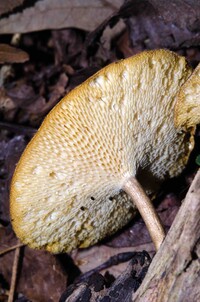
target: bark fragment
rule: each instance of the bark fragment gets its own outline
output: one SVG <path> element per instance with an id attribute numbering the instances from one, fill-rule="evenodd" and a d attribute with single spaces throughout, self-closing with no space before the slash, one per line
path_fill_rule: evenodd
<path id="1" fill-rule="evenodd" d="M 199 170 L 174 221 L 168 234 L 164 242 L 152 261 L 147 274 L 139 290 L 133 295 L 132 300 L 134 302 L 170 302 L 174 301 L 179 302 L 200 301 L 200 291 L 199 287 L 200 277 L 200 200 L 200 170 Z"/>

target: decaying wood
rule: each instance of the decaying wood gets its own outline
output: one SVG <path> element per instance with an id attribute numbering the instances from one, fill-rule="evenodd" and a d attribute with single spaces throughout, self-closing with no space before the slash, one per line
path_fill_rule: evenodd
<path id="1" fill-rule="evenodd" d="M 100 273 L 95 273 L 89 277 L 83 278 L 84 274 L 81 279 L 83 281 L 76 283 L 76 282 L 68 287 L 61 297 L 59 302 L 76 302 L 80 301 L 89 302 L 96 302 L 94 301 L 105 302 L 109 301 L 116 302 L 129 302 L 131 299 L 132 292 L 136 291 L 142 282 L 150 263 L 151 259 L 147 252 L 135 252 L 132 259 L 129 263 L 126 270 L 113 282 L 112 279 L 110 283 L 109 277 L 103 277 Z"/>
<path id="2" fill-rule="evenodd" d="M 132 301 L 135 302 L 179 302 L 200 301 L 200 229 L 200 170 L 199 170 L 174 221 L 168 234 L 164 242 L 158 252 L 155 256 L 150 266 L 147 274 L 141 286 L 135 294 L 133 294 Z"/>
<path id="3" fill-rule="evenodd" d="M 5 249 L 1 250 L 0 251 L 0 256 L 1 256 L 7 253 L 16 249 L 24 246 L 24 244 L 20 243 L 19 243 L 15 245 Z"/>

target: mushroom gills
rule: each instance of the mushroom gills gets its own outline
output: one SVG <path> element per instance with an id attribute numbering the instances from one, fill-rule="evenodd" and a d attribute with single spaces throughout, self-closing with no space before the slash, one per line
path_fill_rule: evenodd
<path id="1" fill-rule="evenodd" d="M 28 145 L 17 165 L 12 181 L 10 199 L 10 210 L 13 227 L 18 237 L 26 244 L 33 248 L 44 248 L 52 253 L 68 252 L 78 247 L 87 247 L 112 234 L 129 222 L 135 214 L 137 205 L 146 223 L 157 248 L 161 245 L 164 235 L 163 230 L 146 194 L 155 191 L 154 181 L 144 184 L 139 171 L 147 172 L 158 184 L 166 178 L 178 175 L 185 166 L 193 146 L 193 128 L 189 129 L 189 134 L 174 126 L 174 109 L 176 101 L 176 96 L 180 88 L 187 80 L 191 74 L 191 70 L 187 65 L 185 58 L 166 50 L 155 50 L 145 52 L 124 60 L 108 65 L 79 86 L 70 92 L 58 103 L 46 117 L 37 133 Z M 141 184 L 145 192 L 142 192 Z"/>

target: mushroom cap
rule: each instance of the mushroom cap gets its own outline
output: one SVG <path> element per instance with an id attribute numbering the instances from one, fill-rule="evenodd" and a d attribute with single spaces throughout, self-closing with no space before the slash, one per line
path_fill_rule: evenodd
<path id="1" fill-rule="evenodd" d="M 174 126 L 174 114 L 175 96 L 180 88 L 190 75 L 191 71 L 184 58 L 166 50 L 154 50 L 145 52 L 124 60 L 108 65 L 65 96 L 46 117 L 40 128 L 25 150 L 16 168 L 11 184 L 10 205 L 11 218 L 14 230 L 21 241 L 33 248 L 43 248 L 54 253 L 63 252 L 68 252 L 77 247 L 86 247 L 111 234 L 126 224 L 133 217 L 135 210 L 129 197 L 126 193 L 121 191 L 124 183 L 132 176 L 136 176 L 145 189 L 149 192 L 154 190 L 155 183 L 169 176 L 174 176 L 181 172 L 185 165 L 193 145 L 193 136 L 177 130 Z"/>
<path id="2" fill-rule="evenodd" d="M 195 126 L 200 123 L 200 63 L 193 72 L 191 76 L 189 78 L 180 89 L 180 90 L 177 96 L 177 100 L 175 108 L 175 123 L 176 127 L 183 127 L 187 129 L 188 129 Z"/>

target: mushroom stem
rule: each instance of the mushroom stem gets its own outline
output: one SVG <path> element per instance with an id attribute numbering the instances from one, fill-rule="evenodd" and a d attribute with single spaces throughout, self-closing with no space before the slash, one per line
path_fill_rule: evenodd
<path id="1" fill-rule="evenodd" d="M 156 248 L 156 250 L 158 250 L 165 237 L 165 233 L 159 217 L 154 208 L 150 200 L 139 183 L 136 179 L 135 177 L 131 177 L 124 185 L 122 189 L 131 197 L 133 201 L 140 213 L 145 223 Z"/>

